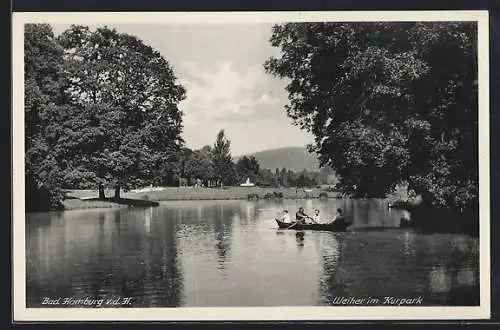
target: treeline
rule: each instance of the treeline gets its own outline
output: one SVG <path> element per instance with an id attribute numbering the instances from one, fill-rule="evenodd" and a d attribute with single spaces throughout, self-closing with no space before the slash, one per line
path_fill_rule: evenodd
<path id="1" fill-rule="evenodd" d="M 328 167 L 323 168 L 319 171 L 310 171 L 304 170 L 297 172 L 285 168 L 267 169 L 261 167 L 257 159 L 253 156 L 242 156 L 235 163 L 232 159 L 230 148 L 230 142 L 222 129 L 218 135 L 214 146 L 206 146 L 197 150 L 192 150 L 188 148 L 182 148 L 178 154 L 178 164 L 175 168 L 173 173 L 168 173 L 154 182 L 155 186 L 192 186 L 209 187 L 239 185 L 247 180 L 259 186 L 268 187 L 315 187 L 321 185 L 336 185 L 337 177 L 332 169 Z"/>

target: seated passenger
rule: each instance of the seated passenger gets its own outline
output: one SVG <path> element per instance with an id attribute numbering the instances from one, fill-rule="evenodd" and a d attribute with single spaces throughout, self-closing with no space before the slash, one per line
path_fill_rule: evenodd
<path id="1" fill-rule="evenodd" d="M 283 212 L 283 214 L 281 220 L 282 221 L 286 223 L 291 223 L 291 219 L 289 213 L 287 212 L 289 211 L 285 209 Z"/>
<path id="2" fill-rule="evenodd" d="M 315 209 L 313 218 L 311 220 L 315 223 L 319 223 L 321 221 L 320 218 L 320 214 L 319 216 L 320 212 L 319 209 Z"/>

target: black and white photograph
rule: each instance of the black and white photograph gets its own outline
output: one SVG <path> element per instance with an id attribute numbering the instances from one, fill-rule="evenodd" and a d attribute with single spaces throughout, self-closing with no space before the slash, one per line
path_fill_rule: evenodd
<path id="1" fill-rule="evenodd" d="M 14 140 L 14 314 L 20 320 L 344 320 L 373 319 L 486 319 L 490 317 L 489 249 L 488 14 L 481 11 L 428 12 L 108 13 L 13 13 L 14 94 L 13 124 Z"/>

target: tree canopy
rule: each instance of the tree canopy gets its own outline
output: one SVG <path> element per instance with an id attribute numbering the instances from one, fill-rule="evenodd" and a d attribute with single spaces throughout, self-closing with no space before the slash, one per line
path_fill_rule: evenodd
<path id="1" fill-rule="evenodd" d="M 253 156 L 244 156 L 239 158 L 235 165 L 239 181 L 242 182 L 248 178 L 249 178 L 251 182 L 256 182 L 259 175 L 260 170 L 260 166 L 258 160 Z"/>
<path id="2" fill-rule="evenodd" d="M 174 167 L 179 149 L 183 142 L 180 136 L 182 129 L 182 113 L 176 105 L 185 97 L 185 89 L 177 83 L 172 69 L 162 55 L 135 37 L 105 27 L 91 31 L 88 27 L 72 26 L 56 39 L 48 24 L 26 24 L 25 29 L 25 109 L 26 171 L 27 193 L 43 190 L 48 197 L 51 209 L 62 200 L 61 188 L 94 188 L 108 186 L 116 188 L 115 197 L 119 197 L 120 189 L 157 181 L 167 173 L 173 174 L 173 170 L 165 170 L 166 166 Z M 32 211 L 38 206 L 26 206 Z M 29 201 L 38 199 L 30 196 Z"/>
<path id="3" fill-rule="evenodd" d="M 264 65 L 268 73 L 288 80 L 289 103 L 286 107 L 287 113 L 299 127 L 313 133 L 316 142 L 309 148 L 318 153 L 322 165 L 330 165 L 340 177 L 339 188 L 356 196 L 383 196 L 394 189 L 397 184 L 406 183 L 416 192 L 423 195 L 436 206 L 462 208 L 478 202 L 478 119 L 476 37 L 476 24 L 471 22 L 417 22 L 399 23 L 379 22 L 375 23 L 290 23 L 273 26 L 270 43 L 281 50 L 281 56 L 270 58 Z"/>
<path id="4" fill-rule="evenodd" d="M 215 179 L 215 175 L 211 157 L 212 153 L 212 149 L 210 146 L 206 146 L 203 148 L 195 151 L 190 155 L 186 161 L 185 168 L 185 176 L 191 178 L 196 179 L 200 179 L 205 185 L 209 185 L 210 182 Z"/>
<path id="5" fill-rule="evenodd" d="M 59 41 L 65 50 L 66 72 L 69 82 L 67 92 L 71 98 L 71 103 L 80 110 L 78 120 L 72 128 L 71 145 L 76 168 L 81 168 L 92 175 L 91 181 L 105 185 L 115 186 L 117 198 L 121 189 L 152 181 L 159 167 L 174 160 L 174 156 L 181 146 L 182 114 L 177 105 L 185 96 L 185 89 L 176 82 L 176 78 L 171 67 L 161 54 L 132 35 L 119 33 L 115 30 L 104 27 L 94 31 L 82 26 L 73 26 L 60 36 Z"/>

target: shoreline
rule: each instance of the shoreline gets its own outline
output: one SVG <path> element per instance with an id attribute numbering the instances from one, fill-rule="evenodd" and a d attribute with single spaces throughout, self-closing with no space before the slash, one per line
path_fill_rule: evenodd
<path id="1" fill-rule="evenodd" d="M 251 187 L 202 188 L 184 187 L 168 187 L 160 189 L 155 189 L 140 191 L 123 192 L 121 200 L 129 201 L 126 203 L 116 203 L 112 197 L 109 197 L 105 200 L 99 200 L 97 190 L 67 190 L 67 198 L 63 201 L 64 209 L 60 211 L 80 209 L 100 208 L 125 207 L 157 206 L 158 202 L 179 201 L 195 201 L 199 200 L 204 201 L 215 200 L 266 200 L 270 201 L 274 200 L 307 199 L 321 199 L 340 198 L 340 193 L 326 191 L 319 188 L 310 189 L 296 188 L 277 188 Z M 105 195 L 110 196 L 115 192 L 108 190 Z"/>
<path id="2" fill-rule="evenodd" d="M 63 201 L 64 209 L 58 210 L 54 210 L 34 212 L 32 213 L 38 213 L 58 211 L 62 212 L 64 211 L 68 211 L 84 209 L 97 209 L 116 208 L 139 207 L 155 207 L 159 206 L 163 202 L 179 202 L 186 201 L 190 202 L 199 201 L 242 201 L 246 200 L 255 202 L 260 200 L 265 201 L 295 200 L 303 200 L 307 198 L 292 198 L 270 199 L 249 200 L 246 198 L 201 198 L 192 199 L 178 199 L 158 200 L 158 205 L 129 205 L 117 203 L 107 202 L 105 201 L 101 204 L 93 203 L 89 203 L 84 200 L 80 200 L 76 203 L 70 202 L 69 204 L 66 199 Z M 327 199 L 336 199 L 331 197 Z M 311 199 L 319 199 L 317 198 L 308 198 Z"/>
<path id="3" fill-rule="evenodd" d="M 160 189 L 147 189 L 130 192 L 123 192 L 121 197 L 118 201 L 112 197 L 108 197 L 104 200 L 98 199 L 98 190 L 70 190 L 66 191 L 67 198 L 62 201 L 64 209 L 51 210 L 27 213 L 62 212 L 77 210 L 104 209 L 138 207 L 157 207 L 162 202 L 178 202 L 187 201 L 191 202 L 202 201 L 263 201 L 278 203 L 288 200 L 317 200 L 342 199 L 347 198 L 336 192 L 328 191 L 324 188 L 306 189 L 285 188 L 243 187 L 209 188 L 177 187 L 169 187 Z M 463 233 L 473 236 L 477 236 L 474 224 L 466 221 L 452 222 L 440 219 L 439 224 L 427 223 L 415 224 L 422 232 L 431 233 L 447 232 L 452 233 Z M 398 194 L 393 194 L 385 198 L 388 208 L 398 209 L 404 197 Z M 107 196 L 112 196 L 114 191 L 109 190 L 105 192 Z M 250 198 L 257 195 L 259 198 Z"/>
<path id="4" fill-rule="evenodd" d="M 348 198 L 347 196 L 343 196 L 340 192 L 332 191 L 330 186 L 322 186 L 313 188 L 277 187 L 250 187 L 232 186 L 221 188 L 195 187 L 151 187 L 124 192 L 121 192 L 121 202 L 116 202 L 113 197 L 108 197 L 114 195 L 114 190 L 109 189 L 105 190 L 106 199 L 101 201 L 98 197 L 98 190 L 94 189 L 84 190 L 66 190 L 66 198 L 62 201 L 63 209 L 47 210 L 44 212 L 57 211 L 65 211 L 83 209 L 92 209 L 158 206 L 155 204 L 159 202 L 180 201 L 206 201 L 229 200 L 263 200 L 272 201 L 306 199 L 339 199 Z M 385 197 L 390 200 L 404 199 L 406 197 L 398 193 Z"/>
<path id="5" fill-rule="evenodd" d="M 123 198 L 117 199 L 112 198 L 100 199 L 96 197 L 92 198 L 82 199 L 72 197 L 66 199 L 62 202 L 64 207 L 61 211 L 65 211 L 83 209 L 94 209 L 111 208 L 134 207 L 152 207 L 159 206 L 159 202 L 140 199 Z"/>

